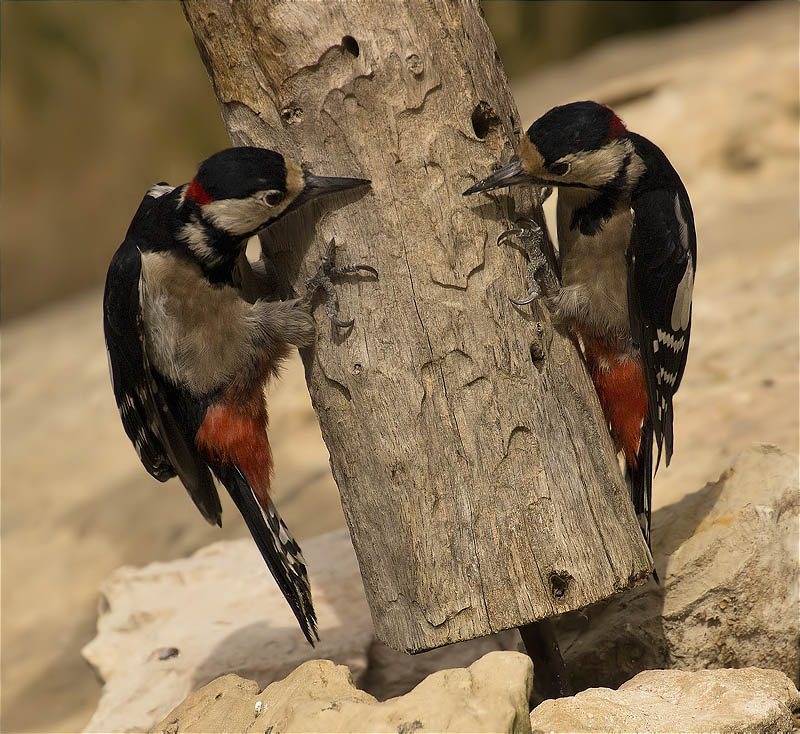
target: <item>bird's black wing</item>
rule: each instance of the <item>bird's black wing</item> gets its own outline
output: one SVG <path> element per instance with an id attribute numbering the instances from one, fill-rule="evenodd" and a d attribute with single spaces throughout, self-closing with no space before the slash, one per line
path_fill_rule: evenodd
<path id="1" fill-rule="evenodd" d="M 221 505 L 211 474 L 196 452 L 191 437 L 181 428 L 169 409 L 153 375 L 145 350 L 139 298 L 139 285 L 141 270 L 141 254 L 135 238 L 136 225 L 148 214 L 155 201 L 152 196 L 145 196 L 134 218 L 125 240 L 113 257 L 107 275 L 103 306 L 104 330 L 113 390 L 124 428 L 147 471 L 160 481 L 179 476 L 203 516 L 212 524 L 221 524 Z"/>
<path id="2" fill-rule="evenodd" d="M 659 460 L 663 446 L 667 465 L 673 452 L 673 397 L 680 385 L 686 362 L 690 337 L 692 297 L 696 259 L 696 238 L 693 216 L 688 196 L 678 178 L 673 186 L 648 190 L 634 196 L 631 201 L 634 219 L 628 255 L 628 280 L 629 312 L 633 338 L 641 350 L 649 407 L 649 418 L 658 448 Z"/>

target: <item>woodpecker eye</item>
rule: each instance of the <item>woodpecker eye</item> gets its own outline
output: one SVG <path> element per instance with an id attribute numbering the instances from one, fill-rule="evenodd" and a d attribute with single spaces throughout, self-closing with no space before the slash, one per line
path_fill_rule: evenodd
<path id="1" fill-rule="evenodd" d="M 270 190 L 263 193 L 262 199 L 266 205 L 273 207 L 279 205 L 283 200 L 285 196 L 283 192 L 276 190 Z"/>
<path id="2" fill-rule="evenodd" d="M 558 175 L 563 175 L 567 173 L 570 169 L 570 164 L 567 162 L 558 162 L 550 166 L 549 169 L 553 174 Z"/>

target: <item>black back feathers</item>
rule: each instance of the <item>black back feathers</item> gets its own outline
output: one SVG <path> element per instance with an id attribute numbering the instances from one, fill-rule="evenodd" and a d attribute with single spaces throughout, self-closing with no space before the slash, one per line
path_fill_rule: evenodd
<path id="1" fill-rule="evenodd" d="M 179 476 L 206 520 L 212 524 L 220 524 L 221 510 L 218 495 L 208 468 L 201 462 L 193 447 L 191 436 L 175 420 L 166 402 L 167 396 L 155 378 L 146 354 L 140 302 L 139 282 L 141 270 L 140 242 L 136 233 L 156 212 L 157 197 L 146 195 L 137 211 L 125 240 L 113 257 L 107 276 L 103 307 L 104 329 L 114 394 L 124 428 L 147 471 L 160 481 Z"/>

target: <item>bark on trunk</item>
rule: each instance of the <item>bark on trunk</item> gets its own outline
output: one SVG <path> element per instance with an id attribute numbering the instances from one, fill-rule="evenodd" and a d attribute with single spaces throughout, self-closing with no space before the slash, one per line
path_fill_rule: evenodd
<path id="1" fill-rule="evenodd" d="M 508 159 L 522 127 L 493 40 L 476 3 L 467 0 L 226 2 L 193 0 L 183 4 L 234 143 L 272 147 L 320 174 L 371 178 L 372 188 L 304 208 L 264 234 L 261 244 L 293 291 L 301 294 L 329 238 L 337 237 L 339 262 L 369 262 L 380 271 L 380 280 L 350 278 L 338 286 L 343 316 L 357 321 L 348 333 L 332 327 L 320 306 L 315 313 L 321 331 L 315 351 L 304 355 L 310 392 L 330 455 L 379 638 L 396 649 L 416 652 L 522 625 L 602 600 L 650 574 L 651 565 L 590 380 L 571 339 L 553 329 L 544 307 L 517 309 L 507 299 L 524 291 L 525 255 L 494 243 L 516 213 L 532 211 L 529 192 L 462 198 L 461 192 L 489 171 L 493 161 Z"/>

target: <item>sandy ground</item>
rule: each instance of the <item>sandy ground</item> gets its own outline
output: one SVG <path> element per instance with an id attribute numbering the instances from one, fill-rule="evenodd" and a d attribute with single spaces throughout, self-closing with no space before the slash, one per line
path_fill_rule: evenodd
<path id="1" fill-rule="evenodd" d="M 531 120 L 555 103 L 588 97 L 615 103 L 629 125 L 660 143 L 683 176 L 695 207 L 699 247 L 692 344 L 686 376 L 676 403 L 676 453 L 671 468 L 658 472 L 655 507 L 667 504 L 716 477 L 739 451 L 755 440 L 798 449 L 798 294 L 797 5 L 788 4 L 750 9 L 746 15 L 648 39 L 611 44 L 582 59 L 515 84 L 523 120 Z M 95 291 L 5 326 L 2 347 L 3 490 L 2 499 L 2 730 L 7 731 L 78 731 L 95 707 L 100 688 L 78 651 L 93 636 L 97 587 L 116 566 L 180 557 L 213 540 L 247 534 L 241 519 L 224 497 L 224 530 L 206 526 L 177 482 L 162 485 L 146 476 L 122 431 L 111 394 L 102 339 L 99 292 Z M 297 358 L 270 396 L 271 434 L 277 466 L 276 502 L 300 540 L 344 524 L 324 449 Z"/>

